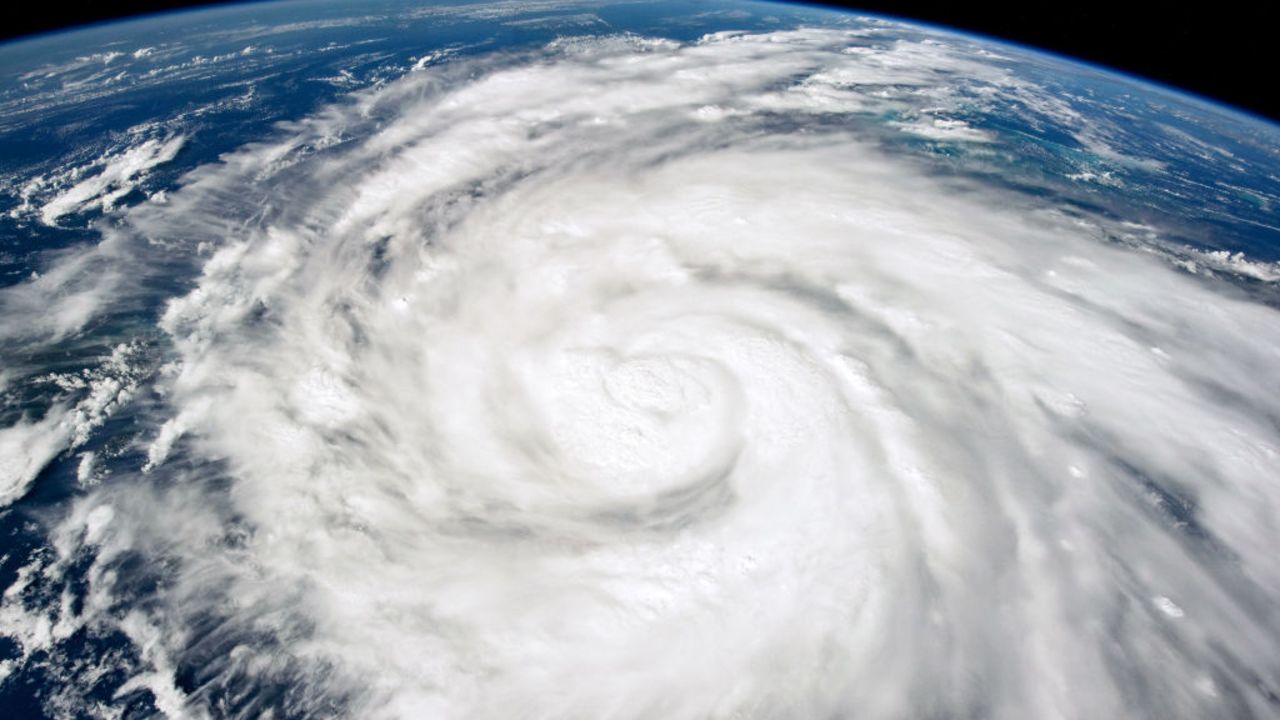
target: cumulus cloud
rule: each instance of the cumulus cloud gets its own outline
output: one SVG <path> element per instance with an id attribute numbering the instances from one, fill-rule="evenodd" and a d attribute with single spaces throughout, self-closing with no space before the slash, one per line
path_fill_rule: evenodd
<path id="1" fill-rule="evenodd" d="M 118 152 L 105 154 L 91 163 L 88 167 L 74 168 L 61 176 L 52 178 L 39 177 L 31 181 L 22 191 L 23 204 L 13 212 L 19 215 L 30 208 L 32 197 L 45 191 L 50 186 L 56 187 L 70 178 L 75 183 L 59 190 L 52 197 L 46 198 L 38 209 L 40 220 L 47 225 L 54 225 L 64 216 L 93 209 L 108 211 L 122 198 L 133 192 L 153 168 L 172 160 L 185 143 L 185 136 L 179 135 L 166 139 L 149 139 Z"/>
<path id="2" fill-rule="evenodd" d="M 0 430 L 0 507 L 6 506 L 24 495 L 41 469 L 64 448 L 71 434 L 72 430 L 56 410 L 39 421 L 24 420 Z"/>
<path id="3" fill-rule="evenodd" d="M 1103 243 L 1064 213 L 978 181 L 930 176 L 922 165 L 884 152 L 852 115 L 881 101 L 883 82 L 938 89 L 959 67 L 1023 94 L 1031 90 L 936 43 L 864 44 L 847 31 L 805 30 L 757 35 L 725 33 L 687 44 L 627 37 L 557 42 L 535 54 L 433 65 L 283 129 L 277 142 L 250 146 L 194 173 L 167 201 L 130 212 L 127 231 L 156 242 L 214 247 L 189 293 L 172 300 L 161 321 L 179 359 L 164 386 L 172 416 L 153 439 L 146 478 L 98 491 L 61 529 L 108 560 L 130 551 L 165 559 L 173 574 L 141 612 L 90 606 L 140 647 L 141 672 L 120 691 L 149 687 L 170 714 L 258 716 L 278 702 L 289 712 L 371 717 L 1199 717 L 1274 713 L 1280 499 L 1275 366 L 1280 330 L 1276 314 L 1147 254 Z M 929 119 L 904 131 L 963 140 L 985 139 L 961 122 Z"/>
<path id="4" fill-rule="evenodd" d="M 52 373 L 38 379 L 40 384 L 54 387 L 56 400 L 39 421 L 24 417 L 8 427 L 0 428 L 0 509 L 23 497 L 42 469 L 64 450 L 81 447 L 89 441 L 90 434 L 130 399 L 147 373 L 131 362 L 139 349 L 135 346 L 120 344 L 100 366 L 77 373 Z M 91 472 L 91 455 L 85 459 L 84 474 Z"/>

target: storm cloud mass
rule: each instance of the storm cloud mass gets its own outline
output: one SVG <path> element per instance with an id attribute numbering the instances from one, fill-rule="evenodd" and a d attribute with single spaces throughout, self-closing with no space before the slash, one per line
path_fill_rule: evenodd
<path id="1" fill-rule="evenodd" d="M 170 354 L 143 379 L 117 372 L 109 395 L 147 382 L 163 393 L 135 471 L 96 485 L 50 524 L 52 546 L 5 595 L 0 620 L 31 662 L 81 627 L 126 634 L 138 659 L 119 693 L 145 687 L 172 717 L 346 716 L 365 718 L 1236 718 L 1280 715 L 1280 526 L 1280 318 L 1237 286 L 1116 238 L 1155 234 L 1147 225 L 1012 190 L 888 151 L 871 129 L 831 118 L 874 109 L 895 91 L 930 109 L 960 102 L 948 92 L 956 76 L 1050 116 L 1070 107 L 982 57 L 934 38 L 879 42 L 876 27 L 715 34 L 690 43 L 615 34 L 441 63 L 363 91 L 189 174 L 178 191 L 125 211 L 99 244 L 63 258 L 57 272 L 5 290 L 5 309 L 29 308 L 1 329 L 8 342 L 55 343 L 182 264 L 199 270 L 155 318 Z M 91 416 L 82 402 L 2 431 L 10 503 Z M 90 588 L 74 605 L 38 604 L 24 587 L 78 568 Z M 925 115 L 905 132 L 982 145 L 984 130 Z M 1265 289 L 1269 267 L 1223 255 Z"/>

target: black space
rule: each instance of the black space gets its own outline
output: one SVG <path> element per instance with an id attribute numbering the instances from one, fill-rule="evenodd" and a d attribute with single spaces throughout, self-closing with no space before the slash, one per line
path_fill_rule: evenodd
<path id="1" fill-rule="evenodd" d="M 1274 3 L 1232 0 L 1208 5 L 1197 4 L 1111 2 L 1027 3 L 1020 9 L 985 7 L 966 2 L 847 2 L 828 0 L 816 4 L 847 7 L 970 31 L 1074 57 L 1181 88 L 1280 121 L 1280 99 L 1275 78 L 1280 62 L 1275 59 L 1278 11 Z M 122 17 L 214 3 L 209 1 L 115 0 L 111 2 L 47 2 L 47 10 L 32 2 L 12 6 L 0 31 L 0 37 L 14 37 Z"/>
<path id="2" fill-rule="evenodd" d="M 821 3 L 916 19 L 1058 53 L 1176 87 L 1280 121 L 1280 86 L 1277 82 L 1280 8 L 1274 2 L 1164 3 L 1136 3 L 1118 0 L 1108 3 L 1092 1 L 1082 2 L 1025 3 L 1020 10 L 989 8 L 961 2 L 825 2 Z"/>

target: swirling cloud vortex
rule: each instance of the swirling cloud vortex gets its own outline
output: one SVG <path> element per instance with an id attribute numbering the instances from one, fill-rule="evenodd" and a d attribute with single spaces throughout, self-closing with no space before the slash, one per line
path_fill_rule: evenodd
<path id="1" fill-rule="evenodd" d="M 161 323 L 179 352 L 166 382 L 172 415 L 150 447 L 150 477 L 163 468 L 185 479 L 172 486 L 115 490 L 111 547 L 145 548 L 175 570 L 150 611 L 129 616 L 157 667 L 192 666 L 196 690 L 171 700 L 186 713 L 253 715 L 268 706 L 369 717 L 563 718 L 850 717 L 1234 717 L 1276 713 L 1277 544 L 1280 325 L 1273 310 L 1174 269 L 1155 256 L 1102 242 L 1106 222 L 886 153 L 870 134 L 831 116 L 874 101 L 863 75 L 921 87 L 943 83 L 959 60 L 926 43 L 898 47 L 916 60 L 901 67 L 852 51 L 848 32 L 805 30 L 763 35 L 721 34 L 688 45 L 628 37 L 558 43 L 531 55 L 456 61 L 361 94 L 194 174 L 168 202 L 137 208 L 123 232 L 207 255 L 192 292 L 170 303 Z"/>

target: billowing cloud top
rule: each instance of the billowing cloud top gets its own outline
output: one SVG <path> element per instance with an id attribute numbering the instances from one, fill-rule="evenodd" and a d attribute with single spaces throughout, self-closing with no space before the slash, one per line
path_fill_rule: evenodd
<path id="1" fill-rule="evenodd" d="M 964 102 L 950 82 L 960 76 L 1047 113 L 1070 109 L 994 64 L 927 40 L 868 45 L 857 30 L 805 29 L 762 34 L 722 33 L 689 44 L 621 35 L 431 66 L 335 105 L 193 173 L 165 201 L 136 207 L 91 256 L 96 270 L 53 304 L 44 333 L 61 338 L 93 317 L 82 301 L 129 290 L 131 266 L 163 249 L 203 268 L 158 320 L 174 355 L 154 380 L 165 401 L 137 472 L 90 491 L 56 530 L 58 553 L 31 570 L 55 575 L 89 554 L 91 592 L 59 622 L 125 635 L 139 660 L 117 696 L 149 688 L 160 710 L 176 717 L 345 714 L 361 718 L 1236 717 L 1276 715 L 1280 436 L 1280 320 L 1273 309 L 1149 253 L 1101 240 L 1134 227 L 890 153 L 873 129 L 847 120 L 896 93 L 942 109 Z M 59 629 L 41 628 L 20 587 L 6 595 L 3 621 L 29 657 L 56 644 Z M 984 146 L 988 131 L 927 112 L 893 122 L 893 132 Z M 30 421 L 20 431 L 66 445 L 75 433 Z M 34 305 L 47 296 L 30 284 L 13 290 Z M 29 457 L 10 484 L 30 482 Z"/>

